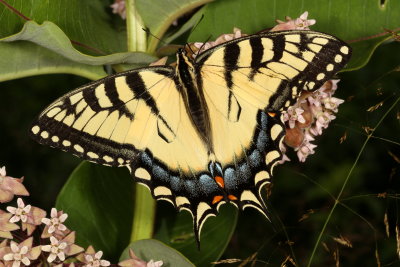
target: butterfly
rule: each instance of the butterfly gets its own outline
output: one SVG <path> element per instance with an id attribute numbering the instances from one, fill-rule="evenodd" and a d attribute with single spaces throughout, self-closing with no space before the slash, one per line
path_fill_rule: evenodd
<path id="1" fill-rule="evenodd" d="M 108 166 L 127 167 L 136 181 L 148 187 L 155 199 L 168 201 L 179 210 L 187 210 L 192 214 L 195 236 L 198 243 L 203 224 L 209 217 L 217 215 L 219 207 L 225 203 L 230 203 L 241 209 L 252 206 L 266 216 L 267 212 L 261 189 L 271 181 L 274 168 L 282 158 L 281 144 L 285 135 L 285 128 L 280 118 L 281 112 L 296 102 L 302 90 L 312 91 L 319 88 L 345 66 L 351 55 L 351 48 L 344 42 L 330 35 L 313 31 L 294 30 L 264 33 L 238 38 L 216 46 L 198 54 L 194 59 L 184 50 L 178 50 L 176 66 L 151 66 L 118 73 L 80 87 L 59 98 L 41 113 L 30 129 L 31 136 L 40 143 L 66 151 L 86 160 Z"/>

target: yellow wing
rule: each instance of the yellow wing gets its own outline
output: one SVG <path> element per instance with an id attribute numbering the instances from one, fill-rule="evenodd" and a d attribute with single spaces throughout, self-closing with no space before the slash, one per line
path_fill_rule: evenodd
<path id="1" fill-rule="evenodd" d="M 209 112 L 213 149 L 216 159 L 221 165 L 225 182 L 224 189 L 228 195 L 232 195 L 233 202 L 241 208 L 251 206 L 266 214 L 260 192 L 262 186 L 269 182 L 274 167 L 282 157 L 279 145 L 284 136 L 284 126 L 280 120 L 280 111 L 294 103 L 297 99 L 301 90 L 316 90 L 346 64 L 350 57 L 350 49 L 348 45 L 334 37 L 323 33 L 308 31 L 285 31 L 249 36 L 233 40 L 206 51 L 198 56 L 195 61 L 200 73 L 201 84 Z"/>

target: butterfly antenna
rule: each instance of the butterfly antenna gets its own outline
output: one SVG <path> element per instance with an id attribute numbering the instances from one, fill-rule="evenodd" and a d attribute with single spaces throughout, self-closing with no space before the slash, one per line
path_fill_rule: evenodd
<path id="1" fill-rule="evenodd" d="M 202 14 L 200 18 L 197 22 L 191 29 L 189 33 L 189 35 L 192 34 L 192 33 L 197 27 L 203 19 L 204 18 L 204 14 Z"/>
<path id="2" fill-rule="evenodd" d="M 203 51 L 202 50 L 207 42 L 209 42 L 209 40 L 210 40 L 212 36 L 211 35 L 206 39 L 205 43 L 204 41 L 203 43 L 199 49 L 199 51 L 198 49 L 199 53 Z"/>
<path id="3" fill-rule="evenodd" d="M 166 43 L 161 39 L 155 35 L 151 33 L 151 31 L 147 28 L 142 28 L 146 33 L 158 40 L 160 40 L 158 41 L 164 45 L 166 45 Z"/>
<path id="4" fill-rule="evenodd" d="M 200 18 L 196 23 L 191 29 L 189 33 L 189 35 L 192 34 L 192 33 L 197 27 L 203 19 L 204 18 L 204 14 L 202 14 Z M 189 44 L 190 43 L 186 43 L 185 46 L 185 47 L 187 46 L 191 52 L 193 56 L 195 53 Z"/>
<path id="5" fill-rule="evenodd" d="M 192 54 L 196 54 L 195 53 L 189 44 L 190 43 L 186 43 L 185 46 L 185 47 L 189 47 L 188 48 L 191 52 Z"/>

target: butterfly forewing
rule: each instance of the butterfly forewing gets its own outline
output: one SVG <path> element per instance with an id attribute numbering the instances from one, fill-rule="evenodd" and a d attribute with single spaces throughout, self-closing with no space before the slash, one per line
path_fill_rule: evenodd
<path id="1" fill-rule="evenodd" d="M 203 80 L 209 77 L 214 83 L 217 79 L 222 86 L 232 91 L 234 86 L 248 89 L 246 90 L 237 90 L 235 95 L 251 102 L 261 108 L 277 111 L 294 103 L 302 90 L 315 90 L 319 88 L 347 63 L 351 54 L 351 50 L 347 44 L 330 35 L 311 31 L 282 31 L 244 37 L 227 42 L 206 51 L 197 57 L 196 61 L 201 70 Z"/>

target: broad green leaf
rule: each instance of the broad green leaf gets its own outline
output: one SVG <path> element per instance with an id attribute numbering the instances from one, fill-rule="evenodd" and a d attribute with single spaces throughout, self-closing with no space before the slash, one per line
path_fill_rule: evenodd
<path id="1" fill-rule="evenodd" d="M 214 0 L 165 0 L 161 1 L 157 0 L 136 0 L 135 2 L 138 10 L 143 20 L 145 25 L 150 31 L 152 35 L 149 37 L 149 41 L 148 52 L 153 53 L 156 49 L 160 39 L 164 34 L 168 28 L 172 23 L 174 21 L 186 13 L 206 3 L 213 1 Z"/>
<path id="2" fill-rule="evenodd" d="M 71 61 L 49 50 L 28 42 L 4 43 L 0 43 L 0 82 L 15 79 L 31 76 L 44 74 L 67 73 L 81 76 L 92 80 L 96 80 L 106 76 L 106 74 L 102 66 L 92 66 Z"/>
<path id="3" fill-rule="evenodd" d="M 33 21 L 25 22 L 23 29 L 18 33 L 0 40 L 0 42 L 5 42 L 28 41 L 50 50 L 72 61 L 85 64 L 96 65 L 117 64 L 122 63 L 135 64 L 137 67 L 145 65 L 157 59 L 145 53 L 133 52 L 117 53 L 110 55 L 93 57 L 95 56 L 85 55 L 74 48 L 69 39 L 59 27 L 52 22 L 46 21 L 40 25 Z M 0 50 L 0 55 L 3 53 Z"/>
<path id="4" fill-rule="evenodd" d="M 208 219 L 202 228 L 201 235 L 201 241 L 200 250 L 198 250 L 193 231 L 193 221 L 191 215 L 185 211 L 175 214 L 172 208 L 164 206 L 169 204 L 159 203 L 158 214 L 159 221 L 156 230 L 155 238 L 174 248 L 182 253 L 197 266 L 209 266 L 213 262 L 218 260 L 225 250 L 230 240 L 236 226 L 238 212 L 236 208 L 231 205 L 225 205 L 221 206 L 219 215 Z"/>
<path id="5" fill-rule="evenodd" d="M 400 28 L 400 22 L 399 18 L 400 10 L 400 1 L 388 1 L 382 6 L 381 1 L 347 0 L 324 1 L 316 0 L 287 0 L 275 1 L 253 0 L 231 0 L 229 1 L 217 1 L 209 4 L 205 7 L 204 14 L 204 18 L 192 33 L 189 39 L 190 42 L 203 42 L 209 39 L 213 40 L 221 34 L 226 33 L 232 33 L 233 27 L 238 27 L 245 33 L 252 34 L 264 29 L 273 27 L 276 23 L 276 19 L 284 20 L 285 16 L 289 16 L 293 18 L 297 18 L 305 11 L 309 11 L 309 18 L 316 19 L 316 24 L 310 27 L 311 29 L 329 33 L 349 42 L 356 50 L 349 65 L 353 69 L 359 68 L 366 64 L 366 59 L 370 57 L 374 50 L 382 41 L 381 35 L 374 37 L 375 35 L 385 33 L 383 28 L 392 29 Z M 368 39 L 368 45 L 355 45 L 365 41 L 356 41 L 361 38 Z"/>
<path id="6" fill-rule="evenodd" d="M 367 64 L 376 48 L 380 45 L 386 41 L 391 39 L 393 37 L 389 36 L 384 36 L 378 38 L 370 39 L 358 42 L 351 43 L 351 46 L 353 50 L 352 58 L 351 60 L 347 65 L 345 71 L 353 71 L 365 66 Z"/>
<path id="7" fill-rule="evenodd" d="M 93 245 L 96 250 L 101 250 L 105 253 L 105 258 L 116 261 L 121 253 L 128 245 L 131 231 L 133 200 L 133 180 L 126 168 L 111 168 L 93 164 L 86 162 L 82 162 L 74 171 L 60 193 L 57 199 L 56 207 L 69 215 L 67 222 L 67 226 L 71 229 L 77 232 L 77 243 L 83 246 Z"/>
<path id="8" fill-rule="evenodd" d="M 151 239 L 147 239 L 145 240 L 141 240 L 131 243 L 125 250 L 121 256 L 120 261 L 124 260 L 129 259 L 129 249 L 132 249 L 137 257 L 147 262 L 151 260 L 156 261 L 163 260 L 163 266 L 167 266 L 192 267 L 194 266 L 191 262 L 180 253 L 174 249 L 166 245 L 159 241 Z"/>
<path id="9" fill-rule="evenodd" d="M 384 32 L 384 28 L 392 29 L 400 27 L 399 15 L 400 13 L 400 1 L 387 1 L 384 8 L 379 6 L 380 1 L 348 0 L 323 1 L 315 0 L 287 0 L 275 1 L 253 0 L 249 1 L 245 0 L 231 0 L 229 1 L 217 1 L 206 5 L 204 12 L 204 18 L 191 35 L 190 41 L 199 41 L 204 40 L 211 36 L 211 39 L 215 39 L 220 34 L 232 32 L 233 27 L 239 27 L 243 32 L 251 34 L 276 25 L 275 19 L 284 20 L 285 16 L 289 16 L 293 18 L 297 18 L 305 11 L 309 11 L 309 18 L 316 19 L 316 24 L 310 27 L 315 30 L 329 33 L 348 41 Z"/>
<path id="10" fill-rule="evenodd" d="M 60 27 L 70 39 L 83 44 L 77 47 L 82 51 L 98 54 L 98 49 L 104 54 L 126 51 L 126 34 L 121 26 L 122 20 L 115 15 L 110 15 L 110 2 L 101 0 L 83 1 L 79 0 L 4 0 L 11 6 L 30 19 L 40 23 L 47 21 L 51 21 Z M 0 39 L 22 30 L 21 29 L 26 21 L 0 2 Z M 89 50 L 84 47 L 91 47 Z"/>
<path id="11" fill-rule="evenodd" d="M 168 44 L 170 43 L 184 34 L 190 30 L 194 27 L 201 21 L 204 11 L 204 7 L 198 11 L 184 24 L 179 28 L 179 30 L 172 34 L 168 36 L 163 39 L 163 43 L 167 43 Z"/>

